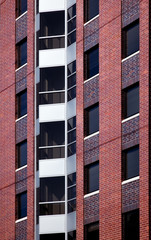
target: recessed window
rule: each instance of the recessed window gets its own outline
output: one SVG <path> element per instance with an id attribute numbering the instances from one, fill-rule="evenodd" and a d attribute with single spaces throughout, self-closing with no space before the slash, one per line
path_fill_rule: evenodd
<path id="1" fill-rule="evenodd" d="M 23 14 L 23 13 L 27 11 L 27 0 L 16 0 L 16 17 L 18 17 Z"/>
<path id="2" fill-rule="evenodd" d="M 76 230 L 73 231 L 69 232 L 68 233 L 68 240 L 76 240 Z"/>
<path id="3" fill-rule="evenodd" d="M 16 218 L 19 219 L 27 216 L 27 192 L 22 192 L 24 193 L 19 194 L 16 196 L 17 200 L 17 214 Z"/>
<path id="4" fill-rule="evenodd" d="M 123 175 L 123 180 L 126 180 L 134 177 L 139 176 L 139 146 L 138 146 L 131 148 L 127 150 L 123 151 L 122 155 L 123 165 L 122 163 L 123 167 L 123 171 L 122 169 Z"/>
<path id="5" fill-rule="evenodd" d="M 39 160 L 45 159 L 49 159 L 64 158 L 65 156 L 65 147 L 55 147 L 49 148 L 45 147 L 47 148 L 40 148 L 39 151 L 38 156 Z"/>
<path id="6" fill-rule="evenodd" d="M 49 203 L 47 204 L 40 204 L 40 215 L 54 215 L 61 214 L 65 214 L 65 203 Z"/>
<path id="7" fill-rule="evenodd" d="M 98 45 L 85 52 L 84 57 L 85 64 L 84 62 L 85 70 L 85 80 L 86 80 L 94 76 L 99 73 L 99 49 Z"/>
<path id="8" fill-rule="evenodd" d="M 57 234 L 46 234 L 40 235 L 40 240 L 51 240 L 49 239 L 56 240 L 65 240 L 65 234 L 64 233 L 61 233 Z"/>
<path id="9" fill-rule="evenodd" d="M 19 168 L 27 164 L 27 141 L 23 141 L 25 142 L 22 142 L 18 144 L 17 145 L 17 167 Z"/>
<path id="10" fill-rule="evenodd" d="M 96 239 L 94 240 L 99 240 L 99 222 L 94 222 L 96 223 L 92 223 L 85 226 L 85 236 L 86 234 L 85 239 L 89 240 Z"/>
<path id="11" fill-rule="evenodd" d="M 139 210 L 137 209 L 138 210 L 131 211 L 123 214 L 123 240 L 139 240 Z"/>
<path id="12" fill-rule="evenodd" d="M 99 162 L 97 162 L 86 166 L 85 169 L 85 194 L 93 192 L 99 190 Z"/>
<path id="13" fill-rule="evenodd" d="M 51 49 L 64 48 L 65 46 L 65 38 L 63 37 L 53 37 L 51 38 L 41 38 L 39 39 L 40 43 L 40 47 L 39 50 Z"/>
<path id="14" fill-rule="evenodd" d="M 122 38 L 123 43 L 122 50 L 122 57 L 125 58 L 134 53 L 138 51 L 139 49 L 139 23 L 137 20 L 136 22 L 129 25 L 125 28 L 124 28 L 122 32 L 122 36 L 123 40 Z"/>
<path id="15" fill-rule="evenodd" d="M 20 67 L 26 63 L 27 63 L 27 38 L 26 38 L 20 42 L 16 45 L 16 68 L 19 68 Z"/>
<path id="16" fill-rule="evenodd" d="M 123 100 L 122 101 L 122 106 L 123 114 L 122 112 L 123 118 L 127 118 L 135 114 L 139 113 L 139 85 L 137 84 L 133 85 L 132 86 L 127 88 L 123 90 L 122 95 Z"/>
<path id="17" fill-rule="evenodd" d="M 85 22 L 86 22 L 93 18 L 94 17 L 99 14 L 99 0 L 85 0 L 84 5 L 84 14 Z"/>
<path id="18" fill-rule="evenodd" d="M 74 117 L 68 120 L 68 145 L 67 150 L 68 148 L 68 157 L 76 153 L 76 117 Z"/>
<path id="19" fill-rule="evenodd" d="M 68 37 L 67 35 L 68 42 L 68 46 L 70 45 L 76 41 L 76 4 L 74 4 L 74 5 L 70 7 L 67 11 L 67 15 L 68 19 L 67 21 L 68 31 Z"/>
<path id="20" fill-rule="evenodd" d="M 69 101 L 75 98 L 76 96 L 76 61 L 73 62 L 69 64 L 68 64 L 67 68 L 68 80 L 67 78 L 68 84 L 68 101 Z"/>
<path id="21" fill-rule="evenodd" d="M 85 136 L 87 136 L 96 132 L 99 131 L 99 104 L 96 104 L 84 110 L 84 124 Z"/>
<path id="22" fill-rule="evenodd" d="M 21 93 L 17 95 L 18 107 L 18 115 L 17 113 L 18 116 L 17 117 L 19 118 L 25 115 L 26 113 L 27 115 L 27 91 L 23 91 L 25 92 L 21 92 Z"/>
<path id="23" fill-rule="evenodd" d="M 68 213 L 72 212 L 76 210 L 76 173 L 71 173 L 73 174 L 68 175 L 68 182 L 67 186 L 68 198 Z"/>

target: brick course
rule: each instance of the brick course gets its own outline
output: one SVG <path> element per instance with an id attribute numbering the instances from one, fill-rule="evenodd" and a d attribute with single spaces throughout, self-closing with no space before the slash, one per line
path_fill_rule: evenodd
<path id="1" fill-rule="evenodd" d="M 96 135 L 89 138 L 84 141 L 84 164 L 86 165 L 94 162 L 98 160 L 99 158 L 99 134 Z"/>
<path id="2" fill-rule="evenodd" d="M 122 0 L 122 27 L 124 27 L 131 23 L 139 18 L 139 0 Z"/>
<path id="3" fill-rule="evenodd" d="M 84 51 L 86 51 L 98 44 L 99 40 L 99 17 L 95 18 L 97 19 L 92 20 L 89 24 L 85 25 L 84 30 Z"/>
<path id="4" fill-rule="evenodd" d="M 27 12 L 26 14 L 19 18 L 16 22 L 16 44 L 22 40 L 27 36 Z"/>
<path id="5" fill-rule="evenodd" d="M 97 76 L 95 77 L 89 81 L 85 83 L 84 84 L 84 108 L 86 108 L 98 102 L 99 100 L 99 76 Z"/>
<path id="6" fill-rule="evenodd" d="M 16 172 L 16 194 L 18 194 L 27 190 L 27 168 L 25 168 Z"/>
<path id="7" fill-rule="evenodd" d="M 26 220 L 16 223 L 16 236 L 15 240 L 26 240 L 27 238 L 27 220 Z"/>
<path id="8" fill-rule="evenodd" d="M 88 197 L 87 196 L 84 200 L 84 224 L 87 224 L 98 221 L 99 219 L 99 194 L 95 194 L 95 195 Z"/>
<path id="9" fill-rule="evenodd" d="M 24 118 L 16 122 L 16 144 L 20 142 L 21 142 L 27 138 L 27 117 L 24 117 Z"/>

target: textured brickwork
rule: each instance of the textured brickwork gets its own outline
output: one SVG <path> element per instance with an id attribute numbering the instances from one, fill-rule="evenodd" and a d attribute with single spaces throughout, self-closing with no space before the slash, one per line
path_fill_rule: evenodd
<path id="1" fill-rule="evenodd" d="M 15 240 L 26 240 L 27 238 L 27 220 L 26 220 L 16 223 L 16 236 Z"/>
<path id="2" fill-rule="evenodd" d="M 131 23 L 137 19 L 139 18 L 139 0 L 122 0 L 122 27 L 124 27 Z"/>
<path id="3" fill-rule="evenodd" d="M 134 146 L 138 144 L 139 144 L 139 117 L 140 116 L 136 117 L 130 120 L 123 123 L 122 124 L 122 148 L 123 150 Z"/>
<path id="4" fill-rule="evenodd" d="M 84 164 L 86 165 L 94 162 L 98 160 L 99 158 L 99 134 L 96 135 L 89 138 L 84 141 Z"/>
<path id="5" fill-rule="evenodd" d="M 27 138 L 27 117 L 24 117 L 24 118 L 16 122 L 16 144 L 20 142 L 21 142 Z"/>
<path id="6" fill-rule="evenodd" d="M 16 22 L 16 43 L 17 43 L 24 39 L 27 35 L 27 12 L 26 14 L 19 18 Z"/>
<path id="7" fill-rule="evenodd" d="M 89 24 L 85 25 L 84 30 L 84 51 L 86 51 L 93 47 L 97 44 L 98 44 L 99 40 L 99 17 L 97 17 L 97 18 L 90 22 Z"/>
<path id="8" fill-rule="evenodd" d="M 23 77 L 20 81 L 16 82 L 16 94 L 17 94 L 26 89 L 27 87 L 27 81 L 26 76 L 24 79 Z"/>
<path id="9" fill-rule="evenodd" d="M 139 208 L 139 180 L 135 180 L 135 181 L 130 182 L 122 185 L 122 213 L 137 209 Z"/>
<path id="10" fill-rule="evenodd" d="M 27 168 L 25 168 L 16 172 L 16 194 L 18 194 L 27 190 Z"/>
<path id="11" fill-rule="evenodd" d="M 123 89 L 139 81 L 139 53 L 130 58 L 126 60 L 122 63 L 122 89 Z"/>
<path id="12" fill-rule="evenodd" d="M 84 84 L 84 108 L 86 108 L 98 102 L 99 100 L 99 76 L 96 77 L 89 81 Z"/>
<path id="13" fill-rule="evenodd" d="M 26 65 L 17 71 L 16 72 L 16 94 L 17 94 L 27 88 L 27 65 Z"/>
<path id="14" fill-rule="evenodd" d="M 87 196 L 84 200 L 84 224 L 88 224 L 92 222 L 95 222 L 99 220 L 99 194 L 95 194 L 95 195 L 88 197 Z"/>
<path id="15" fill-rule="evenodd" d="M 100 74 L 99 89 L 100 93 L 99 98 L 99 117 L 100 127 L 99 140 L 100 150 L 99 154 L 100 172 L 99 176 L 100 180 L 99 204 L 100 208 L 99 223 L 100 240 L 110 240 L 112 239 L 121 240 L 122 236 L 121 235 L 121 186 L 121 0 L 112 1 L 106 0 L 102 0 L 100 3 L 100 17 L 99 52 Z"/>

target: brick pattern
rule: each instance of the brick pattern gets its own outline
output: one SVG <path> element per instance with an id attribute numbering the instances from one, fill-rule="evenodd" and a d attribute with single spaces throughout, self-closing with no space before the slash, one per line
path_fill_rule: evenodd
<path id="1" fill-rule="evenodd" d="M 26 14 L 19 18 L 16 22 L 16 44 L 22 40 L 27 36 L 27 12 Z"/>
<path id="2" fill-rule="evenodd" d="M 89 81 L 84 84 L 84 108 L 86 108 L 98 102 L 99 100 L 99 76 L 96 77 Z"/>
<path id="3" fill-rule="evenodd" d="M 122 63 L 122 89 L 123 89 L 139 81 L 139 53 L 137 54 L 132 57 L 128 59 L 123 62 Z"/>
<path id="4" fill-rule="evenodd" d="M 135 181 L 130 182 L 123 185 L 122 186 L 122 213 L 134 210 L 139 208 L 139 180 L 135 180 Z"/>
<path id="5" fill-rule="evenodd" d="M 16 82 L 16 94 L 17 94 L 26 89 L 27 87 L 27 81 L 26 76 L 24 79 L 23 77 L 20 81 Z"/>
<path id="6" fill-rule="evenodd" d="M 84 224 L 87 224 L 98 221 L 99 219 L 99 194 L 95 194 L 95 195 L 88 197 L 84 199 Z"/>
<path id="7" fill-rule="evenodd" d="M 16 194 L 18 194 L 27 190 L 27 168 L 25 168 L 16 172 Z"/>
<path id="8" fill-rule="evenodd" d="M 99 134 L 96 135 L 89 138 L 84 141 L 84 164 L 86 165 L 94 162 L 98 160 L 99 160 Z"/>
<path id="9" fill-rule="evenodd" d="M 15 240 L 26 240 L 27 238 L 27 220 L 26 220 L 16 223 L 16 235 Z"/>
<path id="10" fill-rule="evenodd" d="M 138 144 L 139 144 L 139 116 L 136 117 L 126 122 L 122 123 L 122 150 L 132 147 Z"/>
<path id="11" fill-rule="evenodd" d="M 27 139 L 27 117 L 24 117 L 24 118 L 16 122 L 16 144 L 23 141 L 23 140 Z"/>
<path id="12" fill-rule="evenodd" d="M 99 26 L 100 30 L 99 35 L 99 70 L 99 88 L 100 92 L 99 99 L 99 124 L 100 129 L 99 136 L 99 172 L 99 208 L 99 232 L 101 240 L 110 240 L 112 239 L 121 240 L 122 236 L 121 201 L 121 0 L 111 1 L 101 0 L 99 5 L 100 9 L 100 19 Z"/>
<path id="13" fill-rule="evenodd" d="M 27 88 L 27 65 L 26 65 L 17 71 L 16 72 L 16 94 L 17 94 Z"/>
<path id="14" fill-rule="evenodd" d="M 90 22 L 89 24 L 85 25 L 84 30 L 84 51 L 86 51 L 98 44 L 99 40 L 99 17 L 97 17 L 97 18 Z"/>
<path id="15" fill-rule="evenodd" d="M 124 27 L 131 23 L 139 18 L 139 0 L 122 0 L 122 27 Z"/>

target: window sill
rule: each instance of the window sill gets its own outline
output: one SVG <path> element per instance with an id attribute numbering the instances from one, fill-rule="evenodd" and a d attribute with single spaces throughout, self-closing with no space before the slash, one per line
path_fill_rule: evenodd
<path id="1" fill-rule="evenodd" d="M 15 21 L 17 21 L 19 19 L 27 13 L 27 11 L 24 12 L 24 13 L 17 17 Z"/>
<path id="2" fill-rule="evenodd" d="M 99 17 L 99 14 L 97 15 L 85 23 L 84 22 L 84 26 L 85 26 L 94 20 Z"/>
<path id="3" fill-rule="evenodd" d="M 84 140 L 86 140 L 100 133 L 99 132 L 98 130 L 97 132 L 96 132 L 85 137 L 84 136 Z"/>
<path id="4" fill-rule="evenodd" d="M 16 169 L 15 172 L 17 172 L 25 168 L 27 168 L 27 165 L 25 165 L 21 167 Z"/>
<path id="5" fill-rule="evenodd" d="M 125 58 L 122 59 L 122 63 L 123 62 L 136 55 L 141 51 L 138 51 L 134 53 Z"/>
<path id="6" fill-rule="evenodd" d="M 27 65 L 27 63 L 24 64 L 15 70 L 16 73 L 18 71 Z"/>
<path id="7" fill-rule="evenodd" d="M 92 192 L 84 195 L 84 199 L 85 198 L 95 195 L 99 193 L 99 190 Z"/>
<path id="8" fill-rule="evenodd" d="M 16 220 L 15 223 L 17 223 L 27 220 L 27 215 L 26 217 Z"/>
<path id="9" fill-rule="evenodd" d="M 27 117 L 27 114 L 24 115 L 20 117 L 21 118 L 16 119 L 16 123 L 17 122 L 26 117 Z"/>
<path id="10" fill-rule="evenodd" d="M 99 74 L 98 72 L 97 74 L 88 79 L 84 81 L 84 84 L 96 77 L 100 75 Z"/>
<path id="11" fill-rule="evenodd" d="M 135 181 L 139 179 L 141 177 L 138 176 L 136 177 L 134 177 L 127 180 L 124 180 L 122 183 L 122 185 L 127 184 L 127 183 Z"/>
<path id="12" fill-rule="evenodd" d="M 137 114 L 135 114 L 123 120 L 122 119 L 122 123 L 126 122 L 140 115 L 139 114 L 138 112 Z"/>

